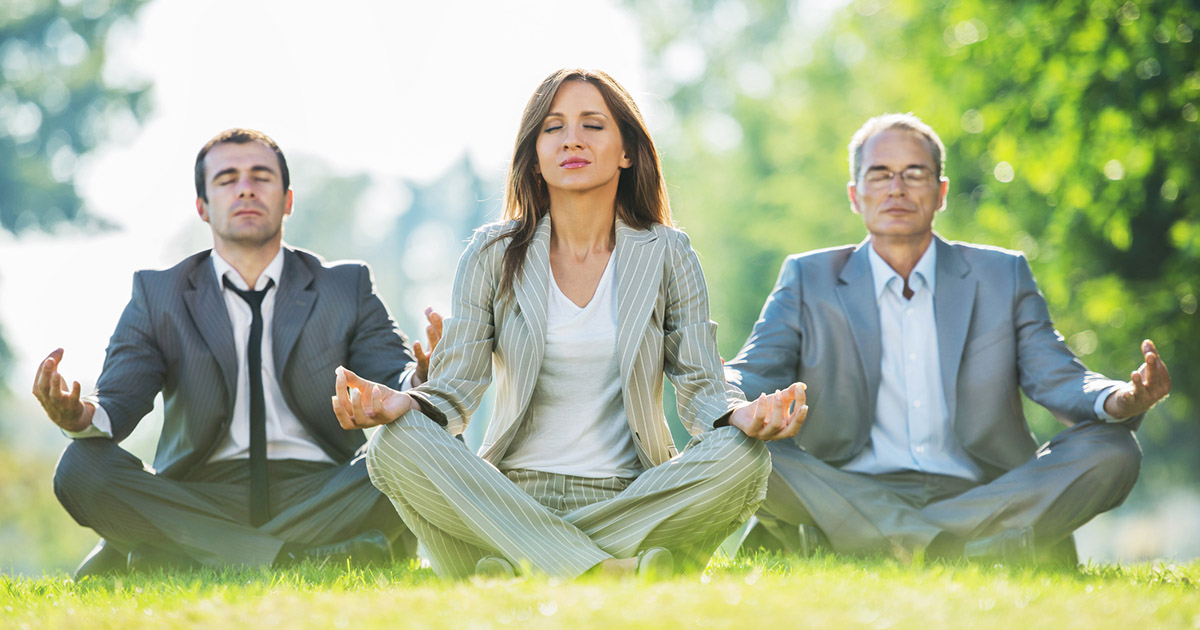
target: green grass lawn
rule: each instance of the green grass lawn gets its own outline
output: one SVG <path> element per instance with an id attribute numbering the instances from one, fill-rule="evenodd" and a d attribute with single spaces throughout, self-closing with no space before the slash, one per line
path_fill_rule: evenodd
<path id="1" fill-rule="evenodd" d="M 373 571 L 306 566 L 294 571 L 239 570 L 207 571 L 73 581 L 64 575 L 30 578 L 0 577 L 0 628 L 192 628 L 447 628 L 731 628 L 757 630 L 772 628 L 1078 628 L 1200 628 L 1200 563 L 1122 567 L 1088 566 L 1077 570 L 1015 568 L 961 564 L 904 565 L 890 560 L 864 560 L 823 557 L 808 559 L 769 557 L 749 561 L 715 562 L 706 573 L 682 576 L 651 584 L 600 578 L 569 582 L 535 579 L 441 583 L 428 570 L 409 565 Z"/>

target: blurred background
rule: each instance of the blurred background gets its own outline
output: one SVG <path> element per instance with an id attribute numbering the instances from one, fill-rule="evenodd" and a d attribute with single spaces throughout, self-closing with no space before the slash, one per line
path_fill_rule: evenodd
<path id="1" fill-rule="evenodd" d="M 197 149 L 216 132 L 235 125 L 261 129 L 276 139 L 288 155 L 297 202 L 284 239 L 330 258 L 360 258 L 373 264 L 378 287 L 404 331 L 421 334 L 426 304 L 446 312 L 455 261 L 473 227 L 499 217 L 502 181 L 523 104 L 542 77 L 560 66 L 604 68 L 634 93 L 663 155 L 676 220 L 691 236 L 706 270 L 723 357 L 732 357 L 743 343 L 787 253 L 860 241 L 865 231 L 846 203 L 846 143 L 864 119 L 885 111 L 913 111 L 938 130 L 948 147 L 949 207 L 936 224 L 943 236 L 1026 251 L 1059 330 L 1090 368 L 1124 379 L 1140 363 L 1139 340 L 1154 338 L 1173 375 L 1174 391 L 1138 431 L 1146 455 L 1142 476 L 1127 504 L 1085 526 L 1077 535 L 1082 558 L 1102 562 L 1200 558 L 1200 424 L 1197 417 L 1200 269 L 1200 202 L 1190 189 L 1200 178 L 1200 8 L 1193 2 L 1090 0 L 1010 3 L 973 0 L 596 0 L 584 6 L 540 0 L 422 3 L 343 0 L 336 5 L 234 0 L 3 0 L 0 20 L 0 573 L 31 575 L 71 570 L 96 539 L 58 507 L 50 483 L 55 459 L 66 443 L 29 393 L 37 363 L 56 346 L 66 348 L 63 374 L 92 388 L 136 269 L 168 266 L 211 243 L 209 229 L 196 217 L 191 169 Z M 157 409 L 124 445 L 149 461 L 160 421 Z M 1038 438 L 1049 439 L 1061 426 L 1037 406 L 1026 405 Z M 483 412 L 468 435 L 476 444 L 487 416 Z"/>

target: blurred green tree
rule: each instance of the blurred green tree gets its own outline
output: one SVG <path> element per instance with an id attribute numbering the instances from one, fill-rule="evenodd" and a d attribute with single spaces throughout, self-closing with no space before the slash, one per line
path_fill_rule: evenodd
<path id="1" fill-rule="evenodd" d="M 130 127 L 145 115 L 149 106 L 148 86 L 131 84 L 121 73 L 106 66 L 106 44 L 113 30 L 130 27 L 132 16 L 146 0 L 6 0 L 0 4 L 0 228 L 16 235 L 31 229 L 50 230 L 66 222 L 104 228 L 108 222 L 87 213 L 75 189 L 74 178 L 78 158 L 104 141 L 113 127 Z M 13 356 L 0 338 L 0 382 Z M 108 75 L 122 77 L 113 81 Z"/>
<path id="2" fill-rule="evenodd" d="M 1193 31 L 1200 23 L 1200 8 L 1193 2 L 1074 0 L 1055 3 L 997 3 L 980 0 L 861 0 L 837 6 L 802 0 L 678 0 L 629 4 L 641 17 L 659 80 L 654 92 L 667 95 L 667 107 L 656 119 L 676 213 L 705 259 L 724 354 L 733 355 L 749 332 L 785 254 L 861 240 L 862 224 L 848 209 L 843 183 L 848 179 L 845 144 L 864 119 L 886 111 L 913 111 L 937 129 L 946 143 L 951 199 L 937 229 L 948 237 L 1025 250 L 1061 332 L 1089 366 L 1121 379 L 1140 363 L 1139 340 L 1153 337 L 1171 368 L 1175 393 L 1140 430 L 1151 475 L 1200 478 L 1200 461 L 1192 455 L 1200 432 L 1194 422 L 1200 373 L 1187 351 L 1200 346 L 1196 309 L 1200 284 L 1200 207 L 1190 189 L 1200 178 L 1200 59 Z M 1030 409 L 1035 427 L 1044 438 L 1058 427 L 1045 411 Z"/>

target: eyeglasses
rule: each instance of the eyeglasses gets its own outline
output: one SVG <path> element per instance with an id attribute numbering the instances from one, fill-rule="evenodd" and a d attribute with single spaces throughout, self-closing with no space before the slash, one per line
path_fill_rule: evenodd
<path id="1" fill-rule="evenodd" d="M 884 168 L 869 169 L 863 176 L 863 180 L 866 185 L 873 188 L 882 188 L 890 185 L 898 174 L 906 187 L 920 187 L 927 186 L 935 180 L 934 172 L 930 169 L 922 166 L 911 166 L 898 173 Z"/>

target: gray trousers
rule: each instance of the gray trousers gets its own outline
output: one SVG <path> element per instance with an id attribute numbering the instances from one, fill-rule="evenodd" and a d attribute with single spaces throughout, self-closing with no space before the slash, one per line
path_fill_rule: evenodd
<path id="1" fill-rule="evenodd" d="M 249 525 L 249 467 L 246 459 L 213 463 L 194 471 L 185 481 L 170 479 L 156 475 L 137 458 L 107 438 L 75 439 L 64 452 L 55 471 L 54 488 L 61 503 L 79 524 L 93 529 L 113 547 L 123 552 L 142 545 L 181 555 L 205 565 L 270 565 L 285 542 L 320 545 L 339 541 L 371 529 L 380 529 L 395 541 L 408 533 L 386 499 L 370 484 L 362 456 L 342 465 L 292 460 L 269 461 L 272 519 L 257 528 Z"/>
<path id="2" fill-rule="evenodd" d="M 774 469 L 769 481 L 767 498 L 757 516 L 768 531 L 786 542 L 799 524 L 816 525 L 827 537 L 835 552 L 864 553 L 925 547 L 942 531 L 967 539 L 990 536 L 1007 529 L 1032 527 L 1037 549 L 1049 549 L 1096 515 L 1122 504 L 1138 477 L 1142 453 L 1132 432 L 1121 424 L 1081 423 L 1059 433 L 1023 465 L 987 483 L 910 471 L 883 475 L 868 475 L 840 470 L 803 451 L 791 441 L 770 443 Z"/>
<path id="3" fill-rule="evenodd" d="M 703 566 L 721 541 L 746 521 L 762 501 L 771 460 L 764 444 L 729 426 L 696 436 L 682 454 L 631 479 L 592 479 L 525 470 L 499 471 L 418 411 L 411 411 L 373 434 L 367 453 L 372 482 L 389 497 L 404 521 L 428 550 L 435 572 L 444 579 L 471 576 L 477 561 L 488 554 L 502 556 L 523 570 L 564 577 L 575 577 L 607 558 L 628 558 L 649 547 L 661 546 L 672 550 L 680 567 Z"/>

